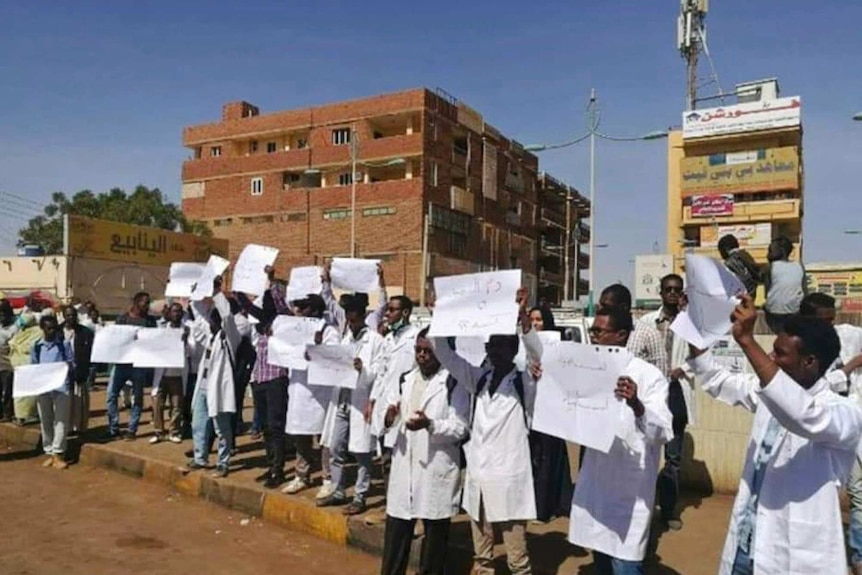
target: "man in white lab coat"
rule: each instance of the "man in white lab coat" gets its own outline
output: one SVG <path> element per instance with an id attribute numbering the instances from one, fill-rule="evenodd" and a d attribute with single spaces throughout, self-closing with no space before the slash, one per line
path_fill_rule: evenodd
<path id="1" fill-rule="evenodd" d="M 834 326 L 841 345 L 840 356 L 827 374 L 832 390 L 843 395 L 862 401 L 862 349 L 862 328 L 847 324 Z M 847 484 L 847 490 L 850 506 L 848 540 L 848 546 L 850 550 L 850 561 L 853 575 L 862 575 L 862 459 L 857 451 L 856 461 Z M 816 292 L 803 297 L 800 307 L 800 315 L 822 319 L 834 325 L 836 317 L 835 299 L 827 294 Z"/>
<path id="2" fill-rule="evenodd" d="M 238 325 L 241 315 L 239 305 L 231 301 L 220 291 L 221 281 L 217 278 L 215 286 L 216 292 L 211 302 L 193 302 L 196 320 L 192 328 L 192 338 L 206 340 L 204 356 L 199 367 L 199 376 L 193 400 L 193 428 L 194 456 L 188 465 L 190 469 L 202 469 L 207 466 L 208 452 L 206 433 L 206 419 L 211 419 L 219 439 L 217 468 L 212 476 L 222 478 L 228 475 L 233 435 L 232 415 L 236 410 L 234 387 L 234 358 L 242 336 L 250 333 L 250 324 L 244 322 Z"/>
<path id="3" fill-rule="evenodd" d="M 406 573 L 416 520 L 423 519 L 424 529 L 419 572 L 423 575 L 441 575 L 445 573 L 447 544 L 451 518 L 458 513 L 461 495 L 460 466 L 460 444 L 467 437 L 470 412 L 470 396 L 464 385 L 459 385 L 440 364 L 427 337 L 427 328 L 415 340 L 414 358 L 419 367 L 401 375 L 397 384 L 389 389 L 384 401 L 387 407 L 384 420 L 385 427 L 394 431 L 395 441 L 392 459 L 392 470 L 387 491 L 386 524 L 381 575 L 402 575 Z"/>
<path id="4" fill-rule="evenodd" d="M 842 522 L 838 492 L 851 470 L 862 431 L 862 409 L 856 401 L 834 394 L 824 376 L 839 354 L 840 343 L 833 327 L 827 321 L 799 316 L 788 318 L 775 341 L 772 354 L 767 354 L 755 340 L 753 335 L 757 314 L 752 298 L 746 294 L 733 313 L 733 335 L 757 375 L 733 374 L 719 367 L 709 353 L 693 349 L 691 362 L 707 393 L 726 403 L 744 408 L 755 413 L 750 443 L 719 570 L 719 575 L 785 575 L 789 573 L 828 575 L 845 575 L 847 571 Z"/>
<path id="5" fill-rule="evenodd" d="M 669 274 L 660 279 L 660 296 L 663 304 L 660 308 L 641 317 L 640 321 L 656 328 L 664 340 L 668 361 L 668 372 L 665 374 L 669 382 L 668 395 L 668 406 L 672 415 L 673 437 L 664 446 L 665 463 L 659 475 L 658 496 L 662 522 L 671 530 L 678 530 L 682 528 L 682 522 L 677 509 L 679 490 L 679 473 L 684 443 L 685 430 L 688 424 L 694 423 L 694 375 L 687 362 L 689 352 L 687 342 L 675 334 L 669 327 L 681 310 L 684 296 L 684 280 L 679 274 Z"/>
<path id="6" fill-rule="evenodd" d="M 344 510 L 344 515 L 358 515 L 366 510 L 366 496 L 370 487 L 372 459 L 375 441 L 371 431 L 371 397 L 375 383 L 385 368 L 385 342 L 378 333 L 366 325 L 366 309 L 367 295 L 359 294 L 365 297 L 349 296 L 344 298 L 347 332 L 341 343 L 354 349 L 356 375 L 355 389 L 333 387 L 324 423 L 321 443 L 330 449 L 331 459 L 330 466 L 334 491 L 325 497 L 316 501 L 318 506 L 343 505 L 346 501 L 343 469 L 348 450 L 356 460 L 358 468 L 353 500 Z"/>
<path id="7" fill-rule="evenodd" d="M 440 362 L 474 397 L 470 439 L 464 446 L 467 466 L 462 506 L 471 518 L 474 547 L 474 575 L 493 575 L 494 529 L 501 531 L 506 549 L 508 566 L 513 575 L 529 575 L 532 571 L 526 543 L 526 526 L 528 521 L 536 519 L 536 506 L 528 435 L 535 397 L 535 380 L 530 371 L 519 372 L 514 363 L 520 341 L 518 335 L 492 335 L 486 345 L 490 370 L 475 367 L 454 352 L 454 341 L 434 341 L 435 352 Z M 520 319 L 523 342 L 528 348 L 528 357 L 533 365 L 540 359 L 542 346 L 526 312 L 526 295 L 522 293 Z"/>
<path id="8" fill-rule="evenodd" d="M 593 550 L 597 574 L 602 575 L 639 575 L 643 573 L 643 560 L 646 553 L 656 487 L 656 478 L 663 444 L 673 437 L 672 418 L 668 405 L 668 382 L 664 373 L 640 358 L 632 357 L 618 381 L 614 395 L 625 402 L 628 408 L 621 410 L 619 421 L 607 423 L 616 427 L 616 436 L 608 454 L 587 448 L 575 488 L 569 524 L 569 542 Z M 625 347 L 634 327 L 631 313 L 619 308 L 600 308 L 589 331 L 592 344 Z"/>

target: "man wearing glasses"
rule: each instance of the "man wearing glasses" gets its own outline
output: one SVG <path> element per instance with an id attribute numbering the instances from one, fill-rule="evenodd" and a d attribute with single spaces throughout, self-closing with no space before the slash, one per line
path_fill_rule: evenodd
<path id="1" fill-rule="evenodd" d="M 694 423 L 694 374 L 687 362 L 688 352 L 687 343 L 672 332 L 670 326 L 683 307 L 685 299 L 683 278 L 676 274 L 668 274 L 661 279 L 660 290 L 662 305 L 659 309 L 642 317 L 641 321 L 655 327 L 662 335 L 668 359 L 668 370 L 665 374 L 669 382 L 668 403 L 673 419 L 673 438 L 665 446 L 665 464 L 659 476 L 659 504 L 661 511 L 661 520 L 669 529 L 678 530 L 683 526 L 676 508 L 679 491 L 679 472 L 684 442 L 684 436 L 687 423 Z"/>

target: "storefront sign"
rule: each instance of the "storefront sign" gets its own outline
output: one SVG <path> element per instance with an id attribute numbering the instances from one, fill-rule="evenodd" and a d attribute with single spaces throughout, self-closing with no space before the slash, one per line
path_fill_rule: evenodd
<path id="1" fill-rule="evenodd" d="M 698 156 L 686 157 L 681 160 L 681 190 L 683 197 L 705 194 L 759 192 L 799 189 L 799 158 L 798 149 L 794 146 L 731 154 L 717 154 L 709 156 Z"/>
<path id="2" fill-rule="evenodd" d="M 732 194 L 693 196 L 691 203 L 691 216 L 697 218 L 701 218 L 721 216 L 732 216 L 734 211 L 734 199 Z"/>
<path id="3" fill-rule="evenodd" d="M 228 257 L 228 240 L 183 233 L 177 233 L 161 229 L 70 215 L 66 216 L 65 229 L 64 253 L 69 256 L 143 264 L 168 266 L 174 262 L 206 262 L 211 254 Z"/>
<path id="4" fill-rule="evenodd" d="M 760 223 L 756 224 L 725 225 L 719 226 L 701 226 L 701 246 L 706 247 L 717 247 L 718 240 L 725 235 L 730 234 L 735 235 L 741 248 L 754 247 L 763 247 L 768 246 L 772 238 L 772 225 L 769 223 Z"/>
<path id="5" fill-rule="evenodd" d="M 687 111 L 682 114 L 683 138 L 687 139 L 784 128 L 800 126 L 801 120 L 801 97 L 788 97 L 773 100 L 745 103 L 723 107 Z"/>

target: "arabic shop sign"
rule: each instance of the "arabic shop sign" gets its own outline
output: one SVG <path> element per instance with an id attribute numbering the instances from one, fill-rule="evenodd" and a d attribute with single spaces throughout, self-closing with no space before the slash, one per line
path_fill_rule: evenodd
<path id="1" fill-rule="evenodd" d="M 695 218 L 704 217 L 732 216 L 734 212 L 734 198 L 732 194 L 722 194 L 720 195 L 713 195 L 693 196 L 691 202 L 691 216 Z"/>
<path id="2" fill-rule="evenodd" d="M 174 262 L 206 262 L 211 254 L 228 257 L 228 240 L 183 233 L 178 233 L 160 229 L 70 215 L 65 219 L 65 254 L 69 256 L 143 264 L 168 266 Z"/>
<path id="3" fill-rule="evenodd" d="M 766 101 L 753 102 L 724 107 L 687 111 L 682 114 L 683 139 L 715 136 L 754 131 L 767 130 L 800 126 L 801 119 L 801 99 L 797 96 Z"/>
<path id="4" fill-rule="evenodd" d="M 686 157 L 681 160 L 681 192 L 684 197 L 695 195 L 794 190 L 799 188 L 799 157 L 797 147 L 793 146 L 741 153 Z M 749 161 L 739 161 L 744 158 Z"/>

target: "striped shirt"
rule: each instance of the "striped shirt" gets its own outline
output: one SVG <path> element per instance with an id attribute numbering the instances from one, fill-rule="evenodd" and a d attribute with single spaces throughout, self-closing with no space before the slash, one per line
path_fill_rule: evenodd
<path id="1" fill-rule="evenodd" d="M 255 345 L 256 359 L 252 374 L 251 381 L 257 383 L 267 382 L 287 376 L 288 370 L 280 366 L 273 365 L 268 362 L 268 336 L 264 334 L 259 334 Z"/>

